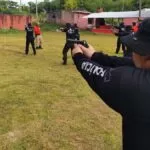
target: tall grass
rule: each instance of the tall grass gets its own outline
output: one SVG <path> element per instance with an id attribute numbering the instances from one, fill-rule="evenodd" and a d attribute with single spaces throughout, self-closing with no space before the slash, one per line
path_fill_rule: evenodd
<path id="1" fill-rule="evenodd" d="M 33 55 L 31 48 L 28 56 L 24 55 L 25 33 L 11 34 L 0 34 L 0 62 L 1 66 L 0 77 L 0 149 L 3 150 L 121 150 L 121 117 L 105 105 L 102 101 L 89 87 L 77 71 L 71 59 L 70 53 L 68 53 L 68 65 L 66 66 L 61 65 L 62 61 L 62 49 L 64 45 L 65 39 L 64 33 L 50 32 L 44 32 L 43 35 L 43 50 L 38 50 L 36 56 Z M 102 50 L 110 55 L 114 55 L 115 43 L 115 37 L 113 36 L 96 35 L 81 33 L 81 38 L 86 40 L 98 50 Z"/>

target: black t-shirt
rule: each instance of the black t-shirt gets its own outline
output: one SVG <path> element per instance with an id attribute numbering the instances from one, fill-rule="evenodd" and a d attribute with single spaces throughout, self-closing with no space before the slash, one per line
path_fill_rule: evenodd
<path id="1" fill-rule="evenodd" d="M 26 27 L 25 28 L 26 34 L 26 38 L 30 40 L 33 40 L 34 38 L 34 31 L 32 26 L 28 26 Z"/>
<path id="2" fill-rule="evenodd" d="M 67 28 L 68 27 L 64 28 L 63 32 L 66 32 L 66 40 L 69 39 L 76 39 L 76 35 L 75 30 L 73 27 L 69 27 Z"/>
<path id="3" fill-rule="evenodd" d="M 80 40 L 79 28 L 78 27 L 74 27 L 75 32 L 75 36 L 77 40 Z"/>
<path id="4" fill-rule="evenodd" d="M 149 143 L 150 137 L 150 69 L 140 69 L 135 67 L 131 59 L 132 58 L 124 58 L 126 57 L 120 58 L 120 57 L 104 55 L 105 54 L 96 52 L 93 55 L 91 59 L 86 58 L 83 54 L 77 53 L 73 58 L 76 66 L 78 70 L 89 85 L 102 99 L 106 104 L 114 110 L 121 114 L 123 118 L 123 144 L 124 150 L 146 150 L 150 149 L 150 141 Z"/>

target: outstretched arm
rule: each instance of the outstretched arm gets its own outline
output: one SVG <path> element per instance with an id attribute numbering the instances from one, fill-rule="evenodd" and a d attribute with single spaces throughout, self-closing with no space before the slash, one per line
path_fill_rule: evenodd
<path id="1" fill-rule="evenodd" d="M 99 64 L 91 60 L 84 55 L 82 51 L 79 47 L 75 47 L 77 48 L 73 49 L 72 54 L 74 62 L 78 70 L 89 85 L 93 90 L 94 91 L 102 98 L 105 103 L 118 112 L 122 114 L 123 112 L 123 104 L 117 99 L 120 99 L 120 82 L 122 74 L 122 70 L 120 69 L 114 69 L 110 67 Z"/>
<path id="2" fill-rule="evenodd" d="M 131 58 L 122 57 L 110 56 L 107 55 L 102 53 L 103 52 L 96 52 L 92 46 L 90 45 L 89 44 L 89 48 L 87 48 L 81 45 L 78 46 L 81 48 L 81 49 L 84 55 L 88 58 L 95 62 L 104 66 L 109 66 L 113 68 L 121 66 L 132 66 L 134 65 Z"/>

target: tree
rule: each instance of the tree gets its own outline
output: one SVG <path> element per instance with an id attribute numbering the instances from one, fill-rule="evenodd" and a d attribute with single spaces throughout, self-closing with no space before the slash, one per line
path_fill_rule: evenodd
<path id="1" fill-rule="evenodd" d="M 77 3 L 78 5 L 77 0 L 65 0 L 64 3 L 64 8 L 67 9 L 73 9 L 77 8 Z"/>
<path id="2" fill-rule="evenodd" d="M 36 4 L 32 2 L 28 2 L 30 13 L 36 13 Z"/>
<path id="3" fill-rule="evenodd" d="M 19 6 L 17 2 L 5 0 L 0 0 L 0 12 L 10 13 L 14 11 L 18 11 Z"/>

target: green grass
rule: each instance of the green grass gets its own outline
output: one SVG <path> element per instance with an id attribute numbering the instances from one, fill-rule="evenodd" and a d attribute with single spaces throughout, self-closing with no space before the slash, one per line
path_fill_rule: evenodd
<path id="1" fill-rule="evenodd" d="M 0 150 L 121 150 L 121 117 L 116 113 L 105 105 L 101 99 L 92 91 L 77 71 L 71 59 L 70 53 L 68 53 L 68 65 L 66 66 L 61 65 L 62 61 L 62 50 L 65 40 L 65 34 L 57 32 L 43 32 L 43 43 L 44 50 L 38 50 L 36 56 L 33 55 L 31 49 L 28 56 L 24 56 L 25 33 L 9 34 L 0 34 L 0 62 L 1 66 L 0 77 Z M 101 50 L 114 56 L 116 36 L 97 35 L 81 33 L 81 37 L 86 40 L 98 50 Z"/>

